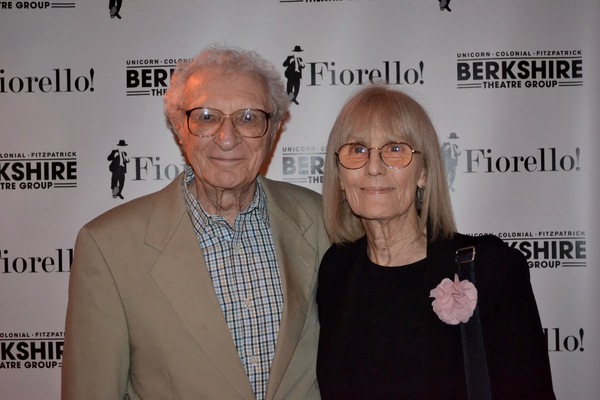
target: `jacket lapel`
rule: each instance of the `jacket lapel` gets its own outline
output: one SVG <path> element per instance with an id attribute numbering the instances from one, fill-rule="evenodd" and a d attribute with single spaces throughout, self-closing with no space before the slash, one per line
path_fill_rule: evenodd
<path id="1" fill-rule="evenodd" d="M 274 394 L 283 378 L 299 341 L 306 321 L 309 303 L 314 299 L 318 265 L 314 265 L 317 258 L 316 249 L 305 239 L 304 234 L 310 226 L 317 222 L 300 208 L 293 208 L 289 206 L 290 202 L 282 197 L 281 193 L 271 188 L 268 180 L 261 178 L 261 183 L 267 197 L 269 217 L 279 267 L 284 299 L 284 305 L 276 350 L 272 364 L 267 393 Z"/>
<path id="2" fill-rule="evenodd" d="M 164 194 L 157 203 L 150 219 L 145 239 L 148 244 L 158 249 L 161 253 L 152 269 L 151 274 L 173 308 L 209 359 L 214 365 L 238 392 L 242 398 L 253 399 L 254 395 L 236 349 L 233 343 L 230 332 L 215 294 L 213 285 L 183 200 L 180 177 L 173 182 L 164 190 Z"/>
<path id="3" fill-rule="evenodd" d="M 170 184 L 163 192 L 152 213 L 145 239 L 147 243 L 161 252 L 150 273 L 173 308 L 209 359 L 241 396 L 246 399 L 254 399 L 254 395 L 215 294 L 213 285 L 183 200 L 180 177 Z M 290 207 L 289 199 L 282 198 L 277 190 L 270 190 L 270 181 L 260 178 L 267 196 L 269 216 L 279 268 L 284 298 L 284 306 L 276 351 L 272 364 L 267 392 L 274 394 L 281 383 L 301 336 L 306 320 L 309 305 L 314 298 L 316 288 L 317 268 L 315 261 L 318 257 L 315 248 L 305 239 L 304 234 L 316 221 L 302 209 Z"/>

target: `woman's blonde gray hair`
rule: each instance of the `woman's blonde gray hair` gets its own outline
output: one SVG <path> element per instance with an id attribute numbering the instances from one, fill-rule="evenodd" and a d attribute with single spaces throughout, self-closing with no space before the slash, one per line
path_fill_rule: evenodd
<path id="1" fill-rule="evenodd" d="M 456 231 L 440 146 L 436 131 L 427 113 L 421 105 L 407 94 L 384 85 L 371 85 L 357 93 L 346 102 L 333 125 L 327 145 L 324 178 L 323 195 L 325 224 L 330 240 L 334 243 L 349 243 L 357 240 L 365 234 L 361 221 L 352 211 L 344 198 L 338 168 L 342 168 L 337 161 L 336 152 L 356 132 L 366 133 L 375 126 L 390 132 L 399 140 L 405 141 L 422 153 L 412 159 L 425 171 L 426 183 L 418 210 L 420 231 L 427 232 L 431 240 L 451 237 Z"/>

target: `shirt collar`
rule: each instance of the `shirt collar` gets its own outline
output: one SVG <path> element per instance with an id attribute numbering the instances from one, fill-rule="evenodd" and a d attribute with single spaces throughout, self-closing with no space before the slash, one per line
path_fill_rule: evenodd
<path id="1" fill-rule="evenodd" d="M 195 178 L 195 174 L 193 169 L 190 165 L 186 165 L 184 173 L 184 178 L 182 181 L 182 190 L 186 206 L 189 212 L 196 211 L 204 224 L 209 224 L 214 216 L 207 213 L 189 189 Z M 269 225 L 267 209 L 267 198 L 259 179 L 257 179 L 255 192 L 252 200 L 248 207 L 240 213 L 236 219 L 251 214 L 255 214 L 262 219 L 265 224 Z"/>

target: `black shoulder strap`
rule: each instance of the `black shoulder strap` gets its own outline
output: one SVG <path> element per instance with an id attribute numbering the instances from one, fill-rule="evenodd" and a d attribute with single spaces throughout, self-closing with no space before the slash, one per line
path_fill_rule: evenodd
<path id="1" fill-rule="evenodd" d="M 491 400 L 491 394 L 489 377 L 486 356 L 483 341 L 480 317 L 479 314 L 479 306 L 477 305 L 472 316 L 467 323 L 460 324 L 467 388 L 468 400 Z M 456 251 L 454 260 L 458 267 L 459 280 L 467 279 L 476 286 L 475 271 L 475 261 L 476 251 L 475 246 L 462 247 Z"/>

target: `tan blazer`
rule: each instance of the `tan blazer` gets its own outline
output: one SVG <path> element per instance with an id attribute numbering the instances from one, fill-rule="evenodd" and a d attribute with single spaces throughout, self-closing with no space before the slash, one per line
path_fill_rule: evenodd
<path id="1" fill-rule="evenodd" d="M 180 176 L 163 190 L 124 204 L 100 216 L 83 227 L 77 238 L 70 280 L 63 361 L 62 400 L 179 399 L 254 399 L 254 395 L 216 297 L 208 270 L 183 201 Z M 321 198 L 317 193 L 292 185 L 260 178 L 268 199 L 268 209 L 282 281 L 284 306 L 279 334 L 266 395 L 267 399 L 319 399 L 315 368 L 319 329 L 315 296 L 319 262 L 328 245 L 321 215 Z"/>

